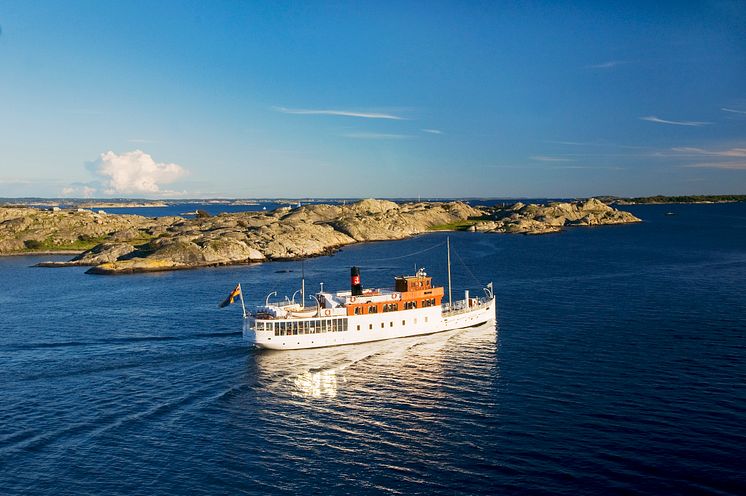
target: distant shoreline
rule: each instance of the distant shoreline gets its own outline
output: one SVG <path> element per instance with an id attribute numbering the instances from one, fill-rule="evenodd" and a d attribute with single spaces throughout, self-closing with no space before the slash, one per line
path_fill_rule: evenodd
<path id="1" fill-rule="evenodd" d="M 25 207 L 50 208 L 63 205 L 67 208 L 101 209 L 106 208 L 160 208 L 183 204 L 241 206 L 254 206 L 266 203 L 289 204 L 294 205 L 300 202 L 301 204 L 325 202 L 337 203 L 356 202 L 363 198 L 320 198 L 316 199 L 258 198 L 212 199 L 169 199 L 155 200 L 141 199 L 41 198 L 26 198 L 0 198 L 0 207 Z M 628 205 L 655 204 L 705 204 L 746 202 L 746 194 L 741 195 L 660 195 L 641 197 L 625 197 L 608 195 L 594 197 L 606 203 L 623 206 Z M 438 203 L 443 202 L 460 201 L 472 204 L 491 201 L 510 203 L 531 201 L 535 202 L 574 201 L 587 199 L 582 197 L 541 197 L 531 198 L 517 197 L 513 198 L 499 197 L 458 197 L 448 198 L 425 198 L 421 201 Z M 410 202 L 413 198 L 387 198 L 398 203 Z"/>
<path id="2" fill-rule="evenodd" d="M 623 205 L 672 204 L 705 204 L 728 203 L 746 202 L 746 195 L 692 195 L 670 196 L 656 195 L 658 196 L 625 198 L 623 197 L 600 197 L 601 201 L 618 205 Z"/>

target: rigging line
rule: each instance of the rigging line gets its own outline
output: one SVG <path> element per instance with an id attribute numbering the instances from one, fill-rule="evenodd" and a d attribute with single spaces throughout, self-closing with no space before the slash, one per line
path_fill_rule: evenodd
<path id="1" fill-rule="evenodd" d="M 477 284 L 481 286 L 482 284 L 483 283 L 479 281 L 460 256 L 457 251 L 452 248 L 451 250 L 456 256 L 468 273 Z"/>
<path id="2" fill-rule="evenodd" d="M 366 262 L 373 262 L 393 260 L 401 259 L 417 255 L 434 249 L 445 245 L 445 242 L 442 242 L 435 245 L 425 249 L 415 252 L 401 256 L 382 258 L 371 259 L 367 259 Z"/>

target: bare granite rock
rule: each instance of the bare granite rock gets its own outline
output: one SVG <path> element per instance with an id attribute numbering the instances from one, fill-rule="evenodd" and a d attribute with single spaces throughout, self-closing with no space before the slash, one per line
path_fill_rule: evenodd
<path id="1" fill-rule="evenodd" d="M 638 222 L 642 221 L 630 213 L 615 209 L 594 198 L 581 202 L 557 202 L 546 205 L 517 203 L 510 207 L 496 210 L 492 215 L 494 220 L 478 223 L 476 227 L 477 231 L 488 232 L 534 234 L 544 234 L 558 232 L 565 226 L 590 226 Z"/>
<path id="2" fill-rule="evenodd" d="M 347 205 L 307 205 L 297 209 L 283 208 L 272 211 L 234 213 L 191 219 L 179 217 L 148 218 L 134 215 L 104 215 L 86 211 L 44 211 L 26 208 L 0 208 L 0 254 L 39 248 L 51 250 L 75 246 L 85 251 L 67 262 L 46 262 L 38 265 L 49 267 L 73 265 L 90 265 L 89 273 L 112 274 L 155 271 L 292 259 L 328 254 L 343 246 L 359 242 L 403 239 L 432 229 L 462 224 L 468 220 L 472 230 L 486 232 L 540 234 L 560 231 L 564 226 L 613 224 L 640 221 L 629 213 L 616 210 L 595 199 L 579 202 L 542 205 L 518 203 L 508 208 L 475 208 L 461 202 L 421 202 L 400 204 L 383 200 L 368 199 Z"/>

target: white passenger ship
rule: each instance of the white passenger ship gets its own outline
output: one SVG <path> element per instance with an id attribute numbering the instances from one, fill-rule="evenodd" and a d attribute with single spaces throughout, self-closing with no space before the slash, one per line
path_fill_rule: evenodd
<path id="1" fill-rule="evenodd" d="M 448 301 L 444 302 L 444 287 L 432 287 L 432 279 L 421 268 L 413 275 L 395 277 L 394 289 L 362 289 L 359 268 L 351 267 L 351 290 L 335 292 L 319 292 L 313 295 L 317 305 L 308 307 L 289 301 L 270 305 L 267 297 L 264 305 L 248 313 L 244 310 L 243 334 L 247 341 L 260 348 L 283 350 L 316 348 L 343 345 L 430 334 L 479 325 L 496 319 L 496 305 L 491 282 L 484 289 L 485 296 L 472 297 L 467 290 L 462 300 L 452 301 L 450 286 L 450 256 L 449 252 L 449 268 Z"/>

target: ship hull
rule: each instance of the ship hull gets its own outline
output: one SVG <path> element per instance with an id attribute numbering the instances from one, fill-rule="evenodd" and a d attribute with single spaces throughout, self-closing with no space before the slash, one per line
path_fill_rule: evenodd
<path id="1" fill-rule="evenodd" d="M 268 329 L 261 325 L 257 326 L 257 319 L 248 316 L 244 321 L 243 335 L 247 342 L 259 348 L 279 350 L 307 349 L 354 344 L 431 334 L 476 326 L 496 319 L 496 305 L 494 297 L 485 302 L 473 307 L 466 307 L 458 311 L 446 312 L 439 306 L 420 309 L 365 315 L 338 316 L 313 320 L 310 328 L 306 325 L 305 331 L 279 330 L 275 327 Z"/>

